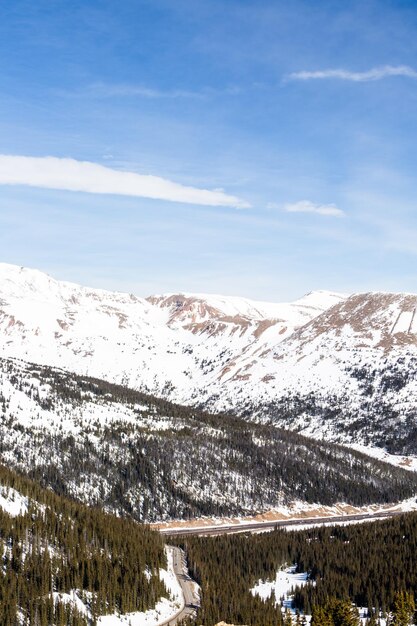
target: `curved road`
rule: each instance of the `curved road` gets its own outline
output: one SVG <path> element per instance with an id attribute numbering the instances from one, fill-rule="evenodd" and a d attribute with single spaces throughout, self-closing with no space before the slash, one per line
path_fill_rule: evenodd
<path id="1" fill-rule="evenodd" d="M 170 619 L 160 622 L 158 626 L 175 626 L 187 617 L 194 616 L 196 611 L 199 607 L 200 603 L 198 595 L 195 591 L 195 583 L 189 575 L 184 552 L 180 548 L 172 546 L 166 546 L 171 551 L 173 559 L 173 569 L 182 591 L 183 595 L 183 605 L 176 614 L 170 617 Z"/>
<path id="2" fill-rule="evenodd" d="M 224 525 L 216 527 L 164 529 L 159 530 L 160 534 L 176 536 L 193 535 L 200 536 L 253 532 L 261 530 L 272 530 L 276 528 L 282 528 L 295 527 L 310 524 L 318 525 L 339 522 L 371 521 L 404 514 L 399 511 L 386 511 L 384 512 L 336 516 L 332 517 L 306 518 L 268 522 L 253 522 L 245 524 Z M 189 575 L 184 552 L 179 547 L 167 546 L 173 556 L 173 570 L 182 590 L 183 600 L 181 608 L 167 620 L 159 622 L 158 626 L 177 626 L 187 617 L 194 616 L 200 605 L 199 595 L 196 591 L 196 585 Z"/>

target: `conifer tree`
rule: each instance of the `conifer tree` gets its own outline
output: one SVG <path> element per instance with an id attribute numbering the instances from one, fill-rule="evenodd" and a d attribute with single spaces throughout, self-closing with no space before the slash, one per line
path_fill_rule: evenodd
<path id="1" fill-rule="evenodd" d="M 328 611 L 324 607 L 320 606 L 314 606 L 312 612 L 311 626 L 335 626 L 332 618 Z"/>
<path id="2" fill-rule="evenodd" d="M 390 623 L 394 626 L 409 626 L 412 622 L 415 611 L 415 604 L 413 595 L 404 591 L 396 593 L 394 598 L 393 607 Z"/>

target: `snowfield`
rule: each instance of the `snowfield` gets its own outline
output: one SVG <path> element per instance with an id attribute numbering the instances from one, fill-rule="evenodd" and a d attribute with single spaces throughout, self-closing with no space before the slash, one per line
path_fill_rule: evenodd
<path id="1" fill-rule="evenodd" d="M 312 292 L 292 303 L 270 303 L 225 296 L 182 293 L 151 296 L 145 300 L 134 295 L 87 288 L 54 279 L 38 271 L 0 263 L 0 355 L 64 369 L 114 382 L 183 404 L 202 406 L 212 411 L 234 411 L 259 420 L 272 420 L 277 424 L 315 438 L 376 448 L 386 448 L 392 453 L 417 457 L 417 445 L 407 436 L 416 428 L 417 382 L 417 296 L 412 294 L 371 293 L 348 295 L 321 291 Z M 24 412 L 24 406 L 17 406 L 16 411 Z"/>
<path id="2" fill-rule="evenodd" d="M 15 517 L 26 514 L 28 510 L 29 504 L 29 500 L 27 497 L 23 496 L 17 491 L 14 489 L 9 487 L 5 487 L 0 485 L 0 507 L 4 512 L 13 517 Z"/>
<path id="3" fill-rule="evenodd" d="M 296 564 L 283 570 L 278 571 L 274 581 L 264 581 L 260 580 L 254 587 L 250 589 L 253 596 L 258 596 L 264 601 L 274 597 L 276 605 L 280 604 L 281 599 L 284 599 L 283 608 L 292 609 L 292 599 L 291 592 L 296 586 L 301 587 L 308 584 L 308 575 L 306 572 L 302 573 L 296 573 Z"/>
<path id="4" fill-rule="evenodd" d="M 35 363 L 59 367 L 84 375 L 96 376 L 187 404 L 205 402 L 228 387 L 232 390 L 234 380 L 240 380 L 249 362 L 263 362 L 262 352 L 273 347 L 332 305 L 343 300 L 344 296 L 327 292 L 314 292 L 293 303 L 272 304 L 240 298 L 183 294 L 150 297 L 146 300 L 133 295 L 86 288 L 74 284 L 57 281 L 38 271 L 0 263 L 0 354 Z M 238 390 L 233 390 L 233 400 L 238 400 Z M 262 382 L 265 391 L 269 386 Z"/>

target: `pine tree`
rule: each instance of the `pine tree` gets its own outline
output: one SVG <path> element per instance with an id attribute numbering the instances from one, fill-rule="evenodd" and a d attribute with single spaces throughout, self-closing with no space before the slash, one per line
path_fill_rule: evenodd
<path id="1" fill-rule="evenodd" d="M 414 616 L 415 608 L 414 598 L 412 594 L 402 591 L 395 594 L 393 605 L 393 610 L 391 616 L 391 622 L 392 626 L 409 626 Z"/>
<path id="2" fill-rule="evenodd" d="M 356 607 L 352 606 L 351 602 L 349 601 L 333 600 L 330 604 L 333 621 L 335 626 L 359 626 L 360 622 L 358 612 Z"/>
<path id="3" fill-rule="evenodd" d="M 335 626 L 332 618 L 328 611 L 324 607 L 318 606 L 314 606 L 312 612 L 311 626 Z"/>

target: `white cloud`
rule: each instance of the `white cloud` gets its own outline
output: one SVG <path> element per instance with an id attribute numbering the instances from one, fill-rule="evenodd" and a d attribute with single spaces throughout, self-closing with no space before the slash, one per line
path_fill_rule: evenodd
<path id="1" fill-rule="evenodd" d="M 242 88 L 235 85 L 217 88 L 206 86 L 201 87 L 199 90 L 175 89 L 169 89 L 165 90 L 138 84 L 126 84 L 122 83 L 116 84 L 97 82 L 73 91 L 61 90 L 54 90 L 54 93 L 60 96 L 80 98 L 91 97 L 100 99 L 116 97 L 120 98 L 127 97 L 135 97 L 149 99 L 165 99 L 169 100 L 182 99 L 194 99 L 201 100 L 218 96 L 236 96 L 242 93 Z"/>
<path id="2" fill-rule="evenodd" d="M 116 170 L 99 164 L 66 158 L 46 157 L 35 157 L 0 155 L 0 185 L 24 185 L 52 189 L 84 192 L 98 194 L 109 194 L 157 199 L 185 203 L 210 206 L 228 206 L 238 208 L 246 208 L 250 206 L 248 202 L 232 195 L 228 195 L 221 189 L 209 190 L 186 186 L 157 176 L 140 174 L 133 172 Z"/>
<path id="3" fill-rule="evenodd" d="M 333 204 L 316 204 L 307 200 L 303 200 L 295 203 L 288 203 L 283 205 L 279 205 L 276 203 L 269 203 L 267 206 L 268 209 L 282 209 L 287 212 L 296 213 L 310 213 L 324 216 L 341 217 L 345 215 L 344 211 Z"/>
<path id="4" fill-rule="evenodd" d="M 287 80 L 303 80 L 326 79 L 337 79 L 356 82 L 364 82 L 375 81 L 394 76 L 403 76 L 411 78 L 417 78 L 417 71 L 408 66 L 393 66 L 387 65 L 360 72 L 355 72 L 343 69 L 331 69 L 315 71 L 301 71 L 292 73 L 287 76 Z"/>
<path id="5" fill-rule="evenodd" d="M 114 97 L 135 96 L 152 99 L 199 98 L 204 98 L 204 92 L 192 91 L 179 89 L 167 90 L 165 91 L 141 85 L 117 84 L 94 83 L 81 92 L 82 95 L 89 95 L 100 98 Z"/>

